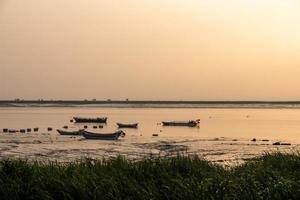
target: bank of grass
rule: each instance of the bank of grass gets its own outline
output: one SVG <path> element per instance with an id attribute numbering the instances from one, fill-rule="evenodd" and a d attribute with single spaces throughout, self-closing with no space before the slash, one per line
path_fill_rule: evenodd
<path id="1" fill-rule="evenodd" d="M 300 199 L 300 154 L 287 154 L 275 153 L 273 154 L 266 154 L 252 161 L 247 161 L 244 165 L 228 169 L 213 164 L 198 157 L 184 157 L 180 156 L 173 158 L 147 159 L 136 162 L 132 162 L 120 157 L 115 159 L 98 161 L 88 160 L 68 164 L 28 162 L 23 160 L 8 160 L 0 161 L 0 199 Z"/>

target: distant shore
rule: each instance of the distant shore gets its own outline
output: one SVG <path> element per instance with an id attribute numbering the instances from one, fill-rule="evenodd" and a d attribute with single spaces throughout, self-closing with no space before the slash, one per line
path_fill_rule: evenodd
<path id="1" fill-rule="evenodd" d="M 145 101 L 131 100 L 0 100 L 0 107 L 74 107 L 78 106 L 97 107 L 118 107 L 151 108 L 300 108 L 300 101 L 153 101 L 149 100 Z"/>

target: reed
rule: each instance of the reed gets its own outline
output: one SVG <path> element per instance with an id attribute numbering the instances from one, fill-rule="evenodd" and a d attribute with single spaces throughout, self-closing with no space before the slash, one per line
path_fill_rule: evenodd
<path id="1" fill-rule="evenodd" d="M 130 161 L 122 157 L 103 160 L 96 160 L 86 159 L 79 162 L 66 163 L 48 162 L 31 162 L 24 160 L 4 160 L 0 161 L 0 195 L 2 199 L 300 199 L 300 158 L 299 153 L 289 154 L 273 153 L 263 155 L 247 162 L 240 166 L 229 168 L 225 168 L 195 156 L 179 156 L 172 158 L 166 158 L 144 159 L 140 161 Z"/>

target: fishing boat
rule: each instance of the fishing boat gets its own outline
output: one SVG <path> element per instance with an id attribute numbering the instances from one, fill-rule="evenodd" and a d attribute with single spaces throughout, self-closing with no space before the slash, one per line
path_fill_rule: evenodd
<path id="1" fill-rule="evenodd" d="M 58 128 L 57 132 L 61 135 L 83 135 L 83 131 L 84 132 L 82 129 L 77 131 L 71 131 L 59 130 Z"/>
<path id="2" fill-rule="evenodd" d="M 107 118 L 106 117 L 100 118 L 101 117 L 95 118 L 87 118 L 77 117 L 72 118 L 74 119 L 76 123 L 105 123 L 107 122 Z"/>
<path id="3" fill-rule="evenodd" d="M 84 131 L 83 136 L 84 137 L 87 139 L 102 140 L 116 140 L 120 137 L 124 137 L 126 135 L 125 132 L 124 132 L 120 130 L 121 131 L 117 131 L 113 133 L 94 133 L 92 132 Z"/>
<path id="4" fill-rule="evenodd" d="M 138 123 L 127 124 L 123 123 L 117 123 L 118 127 L 121 128 L 137 128 L 138 127 Z"/>
<path id="5" fill-rule="evenodd" d="M 164 126 L 181 126 L 196 127 L 200 122 L 199 118 L 198 120 L 182 121 L 173 121 L 167 122 L 163 121 L 162 124 Z"/>

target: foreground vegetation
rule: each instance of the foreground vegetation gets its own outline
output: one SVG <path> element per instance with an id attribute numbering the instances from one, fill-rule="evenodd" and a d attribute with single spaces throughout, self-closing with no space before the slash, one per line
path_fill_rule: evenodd
<path id="1" fill-rule="evenodd" d="M 87 160 L 76 163 L 63 164 L 53 163 L 35 163 L 19 160 L 8 160 L 0 161 L 0 199 L 300 199 L 300 156 L 277 153 L 264 155 L 241 166 L 229 169 L 225 169 L 220 166 L 214 165 L 209 162 L 197 157 L 183 157 L 179 156 L 175 158 L 146 159 L 138 162 L 131 162 L 121 157 L 115 159 L 98 161 Z"/>

